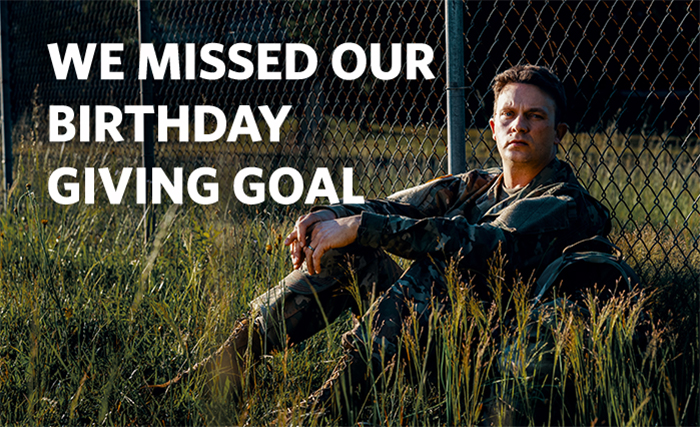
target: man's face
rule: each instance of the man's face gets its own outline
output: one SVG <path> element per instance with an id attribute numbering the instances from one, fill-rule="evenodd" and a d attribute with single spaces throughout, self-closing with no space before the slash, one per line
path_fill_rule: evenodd
<path id="1" fill-rule="evenodd" d="M 555 157 L 555 146 L 559 144 L 567 129 L 566 124 L 555 125 L 555 101 L 536 86 L 522 83 L 510 83 L 505 86 L 498 97 L 494 115 L 489 121 L 503 164 L 504 168 L 510 168 L 518 172 L 532 173 L 537 174 Z"/>

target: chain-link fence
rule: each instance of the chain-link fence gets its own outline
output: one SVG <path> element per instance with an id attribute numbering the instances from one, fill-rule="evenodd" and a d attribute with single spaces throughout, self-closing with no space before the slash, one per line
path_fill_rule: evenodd
<path id="1" fill-rule="evenodd" d="M 214 105 L 233 118 L 240 105 L 267 106 L 275 113 L 285 104 L 293 107 L 275 143 L 263 126 L 262 142 L 247 137 L 211 142 L 179 141 L 177 133 L 155 147 L 155 165 L 165 168 L 211 166 L 218 170 L 218 182 L 229 182 L 237 171 L 253 164 L 269 171 L 286 165 L 302 171 L 307 183 L 316 168 L 327 167 L 339 177 L 342 166 L 354 168 L 355 193 L 379 197 L 446 173 L 445 3 L 437 1 L 348 2 L 344 1 L 223 2 L 211 1 L 152 1 L 151 39 L 161 55 L 167 43 L 194 45 L 196 52 L 207 43 L 250 43 L 249 59 L 257 56 L 260 43 L 305 43 L 318 54 L 318 70 L 309 78 L 300 80 L 166 79 L 154 81 L 154 104 L 167 105 L 172 115 L 180 105 Z M 463 3 L 467 167 L 494 166 L 499 160 L 487 123 L 493 105 L 488 86 L 494 74 L 520 62 L 551 66 L 564 81 L 571 106 L 567 119 L 571 132 L 563 144 L 560 156 L 573 164 L 583 184 L 612 210 L 615 228 L 623 231 L 616 240 L 643 266 L 651 253 L 662 251 L 665 262 L 693 272 L 700 236 L 700 145 L 698 137 L 699 4 L 692 2 L 649 2 L 505 1 Z M 139 103 L 137 1 L 47 1 L 43 2 L 9 2 L 10 77 L 13 123 L 40 117 L 48 105 L 130 105 Z M 359 44 L 369 54 L 372 42 L 382 45 L 382 70 L 391 69 L 390 43 L 410 44 L 422 42 L 434 48 L 433 79 L 407 80 L 405 70 L 397 78 L 383 81 L 367 73 L 355 80 L 343 80 L 331 71 L 331 52 L 342 42 Z M 121 65 L 125 80 L 101 80 L 96 72 L 86 81 L 55 79 L 46 45 L 56 42 L 63 51 L 68 43 L 78 43 L 83 52 L 88 43 L 124 43 Z M 104 144 L 124 162 L 139 165 L 141 146 L 128 140 Z M 14 150 L 21 153 L 25 139 L 18 129 L 14 136 Z M 661 244 L 670 240 L 691 250 L 677 251 Z M 282 71 L 288 58 L 281 54 L 273 71 Z M 194 72 L 213 71 L 210 66 L 197 61 Z M 75 141 L 64 150 L 83 150 L 86 146 Z M 352 58 L 345 57 L 348 69 L 354 66 Z M 225 53 L 212 53 L 227 62 Z"/>

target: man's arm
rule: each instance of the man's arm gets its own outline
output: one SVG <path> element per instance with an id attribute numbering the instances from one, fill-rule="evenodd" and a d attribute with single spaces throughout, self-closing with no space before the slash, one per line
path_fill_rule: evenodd
<path id="1" fill-rule="evenodd" d="M 433 205 L 424 202 L 433 198 L 440 200 L 447 199 L 446 195 L 459 191 L 460 179 L 453 177 L 446 177 L 426 184 L 403 191 L 384 200 L 380 199 L 371 199 L 362 204 L 339 204 L 327 206 L 317 206 L 312 208 L 311 212 L 298 218 L 292 231 L 285 240 L 284 244 L 290 247 L 290 252 L 295 270 L 300 268 L 305 259 L 311 259 L 314 255 L 317 261 L 308 266 L 310 272 L 319 271 L 314 265 L 320 266 L 320 257 L 328 249 L 342 247 L 337 245 L 352 243 L 357 235 L 348 236 L 347 232 L 351 229 L 356 232 L 359 222 L 359 214 L 363 212 L 385 215 L 399 215 L 414 218 L 423 218 L 427 216 L 441 214 L 434 209 L 424 207 Z M 310 233 L 322 224 L 339 218 L 354 217 L 358 217 L 349 222 L 324 224 L 320 241 L 314 242 L 319 248 L 308 242 Z M 335 238 L 333 233 L 342 233 Z M 351 223 L 353 227 L 347 227 Z"/>
<path id="2" fill-rule="evenodd" d="M 507 255 L 508 262 L 522 272 L 535 270 L 552 257 L 558 256 L 563 248 L 574 242 L 603 232 L 607 218 L 590 216 L 584 198 L 561 194 L 520 200 L 494 216 L 477 225 L 469 224 L 464 217 L 447 218 L 433 217 L 418 220 L 399 216 L 384 216 L 367 213 L 362 213 L 357 238 L 358 244 L 383 250 L 405 258 L 414 259 L 427 255 L 442 257 L 458 256 L 469 268 L 485 272 L 488 260 L 500 246 L 503 254 Z"/>
<path id="3" fill-rule="evenodd" d="M 474 170 L 462 176 L 448 176 L 436 179 L 425 184 L 396 193 L 385 199 L 371 199 L 363 204 L 320 206 L 314 207 L 310 213 L 302 216 L 297 220 L 294 230 L 288 235 L 285 244 L 290 246 L 294 268 L 300 268 L 305 259 L 312 260 L 311 266 L 307 263 L 310 272 L 320 272 L 320 259 L 324 252 L 330 249 L 342 247 L 355 241 L 356 233 L 360 223 L 360 216 L 363 212 L 387 217 L 398 216 L 406 218 L 419 219 L 443 215 L 456 205 L 463 202 L 476 191 L 492 183 L 498 172 L 486 172 Z M 346 221 L 339 221 L 345 218 L 353 218 Z"/>
<path id="4" fill-rule="evenodd" d="M 589 227 L 583 227 L 577 219 L 576 204 L 573 198 L 548 196 L 522 200 L 506 209 L 491 222 L 476 225 L 470 224 L 462 215 L 454 218 L 436 217 L 417 219 L 393 215 L 383 215 L 367 212 L 357 215 L 315 223 L 307 245 L 303 250 L 309 272 L 313 274 L 320 272 L 320 259 L 327 250 L 345 246 L 356 241 L 361 245 L 380 249 L 408 259 L 414 259 L 428 255 L 444 258 L 457 256 L 472 269 L 485 272 L 487 261 L 499 247 L 513 265 L 517 265 L 521 271 L 539 267 L 531 263 L 547 257 L 547 252 L 556 257 L 566 245 L 589 235 Z"/>
<path id="5" fill-rule="evenodd" d="M 382 215 L 397 215 L 417 219 L 435 216 L 443 216 L 451 209 L 465 200 L 476 191 L 491 184 L 501 171 L 496 169 L 488 171 L 473 170 L 466 174 L 454 176 L 450 175 L 434 179 L 424 184 L 394 193 L 385 199 L 369 199 L 363 204 L 338 204 L 327 206 L 316 206 L 311 211 L 324 210 L 332 210 L 338 218 L 369 212 Z"/>

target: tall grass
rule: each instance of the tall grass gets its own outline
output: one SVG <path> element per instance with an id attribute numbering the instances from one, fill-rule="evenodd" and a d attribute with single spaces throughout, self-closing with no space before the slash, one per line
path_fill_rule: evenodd
<path id="1" fill-rule="evenodd" d="M 159 207 L 159 226 L 150 242 L 142 242 L 143 208 L 132 204 L 110 205 L 100 198 L 95 205 L 58 206 L 48 198 L 45 173 L 55 167 L 52 158 L 33 151 L 18 161 L 18 184 L 10 196 L 10 207 L 0 215 L 0 423 L 21 425 L 92 424 L 107 425 L 276 424 L 290 418 L 308 425 L 334 424 L 338 420 L 309 418 L 296 405 L 324 382 L 341 355 L 340 335 L 352 325 L 348 314 L 324 332 L 295 347 L 264 356 L 250 371 L 242 395 L 209 396 L 198 381 L 173 389 L 161 400 L 140 392 L 143 384 L 162 382 L 209 354 L 225 340 L 236 320 L 247 314 L 247 303 L 283 278 L 292 266 L 282 242 L 296 211 L 271 205 L 239 215 L 233 204 L 223 209 L 184 205 L 180 209 Z M 700 378 L 697 268 L 688 270 L 689 261 L 673 254 L 692 256 L 692 242 L 672 237 L 631 258 L 644 280 L 640 290 L 602 302 L 592 293 L 583 305 L 590 315 L 579 315 L 554 303 L 545 309 L 535 308 L 527 301 L 532 283 L 503 281 L 502 258 L 495 258 L 491 267 L 492 302 L 480 302 L 453 269 L 447 272 L 452 311 L 432 318 L 427 344 L 415 342 L 410 333 L 401 339 L 402 356 L 378 382 L 356 420 L 383 425 L 507 425 L 514 422 L 539 425 L 700 425 L 698 390 Z M 126 163 L 96 150 L 82 159 L 62 154 L 61 165 L 123 167 Z M 620 241 L 634 242 L 646 229 L 619 230 Z M 551 363 L 553 369 L 544 369 L 543 360 Z M 622 249 L 634 255 L 635 247 Z"/>
<path id="2" fill-rule="evenodd" d="M 1 214 L 0 269 L 2 320 L 0 331 L 0 412 L 3 424 L 258 424 L 273 423 L 321 383 L 340 355 L 339 334 L 350 326 L 348 317 L 303 345 L 267 356 L 254 368 L 243 398 L 209 399 L 197 383 L 177 389 L 160 401 L 139 393 L 139 387 L 148 382 L 162 381 L 208 354 L 225 340 L 235 319 L 245 314 L 247 302 L 282 278 L 291 266 L 279 239 L 292 225 L 273 211 L 236 223 L 225 213 L 190 206 L 163 215 L 154 241 L 143 245 L 138 226 L 143 212 L 136 206 L 115 211 L 98 206 L 49 207 L 39 181 L 13 199 L 13 209 Z M 555 348 L 531 348 L 526 319 L 532 318 L 532 308 L 527 302 L 528 283 L 502 283 L 498 265 L 494 265 L 492 290 L 510 297 L 485 305 L 475 299 L 468 286 L 453 271 L 449 277 L 453 313 L 435 317 L 429 340 L 437 356 L 429 365 L 420 346 L 407 337 L 402 342 L 414 375 L 405 376 L 402 363 L 397 363 L 391 380 L 381 387 L 359 417 L 377 424 L 446 425 L 473 425 L 488 418 L 496 423 L 513 414 L 505 410 L 512 404 L 519 420 L 536 424 L 636 425 L 697 424 L 698 318 L 674 319 L 684 330 L 665 325 L 668 314 L 655 312 L 671 289 L 659 292 L 649 289 L 601 303 L 591 296 L 586 305 L 592 315 L 580 318 L 563 309 L 535 316 L 535 339 L 550 333 L 555 336 Z M 557 376 L 541 378 L 531 372 L 544 352 L 553 352 Z M 674 283 L 674 289 L 684 288 L 697 298 L 697 283 Z M 639 344 L 639 329 L 646 321 L 646 345 Z"/>

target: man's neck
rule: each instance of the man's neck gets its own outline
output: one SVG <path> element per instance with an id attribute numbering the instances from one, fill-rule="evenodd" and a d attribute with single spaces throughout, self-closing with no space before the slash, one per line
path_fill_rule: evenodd
<path id="1" fill-rule="evenodd" d="M 509 166 L 505 163 L 503 169 L 504 186 L 508 189 L 519 189 L 528 185 L 546 166 L 546 165 L 536 169 L 529 167 L 518 167 L 517 164 Z"/>

